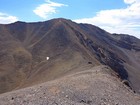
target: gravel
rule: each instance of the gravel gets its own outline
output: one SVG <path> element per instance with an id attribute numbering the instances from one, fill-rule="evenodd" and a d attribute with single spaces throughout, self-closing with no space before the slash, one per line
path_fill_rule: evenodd
<path id="1" fill-rule="evenodd" d="M 116 74 L 111 71 L 111 69 L 105 66 L 99 66 L 89 70 L 77 73 L 70 75 L 51 81 L 31 87 L 26 88 L 6 93 L 0 95 L 0 105 L 140 105 L 140 97 L 139 95 L 134 93 L 131 89 L 122 83 L 120 79 L 116 76 Z"/>

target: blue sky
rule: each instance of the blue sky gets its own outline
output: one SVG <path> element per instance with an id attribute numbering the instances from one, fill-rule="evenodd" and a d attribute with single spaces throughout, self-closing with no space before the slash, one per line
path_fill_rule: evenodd
<path id="1" fill-rule="evenodd" d="M 0 23 L 3 24 L 12 23 L 16 21 L 35 22 L 40 21 L 44 21 L 49 20 L 53 18 L 59 18 L 61 17 L 70 19 L 78 23 L 87 23 L 95 25 L 100 27 L 112 33 L 124 33 L 133 35 L 140 38 L 140 0 L 0 0 Z"/>

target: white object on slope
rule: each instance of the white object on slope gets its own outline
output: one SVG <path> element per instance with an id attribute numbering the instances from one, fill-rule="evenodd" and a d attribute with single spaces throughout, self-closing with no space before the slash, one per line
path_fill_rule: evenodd
<path id="1" fill-rule="evenodd" d="M 46 57 L 46 60 L 49 60 L 49 57 Z"/>

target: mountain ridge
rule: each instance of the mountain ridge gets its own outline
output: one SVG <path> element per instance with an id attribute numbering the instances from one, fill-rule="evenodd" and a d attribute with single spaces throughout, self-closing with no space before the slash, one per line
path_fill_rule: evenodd
<path id="1" fill-rule="evenodd" d="M 139 82 L 139 78 L 140 70 L 139 72 L 140 65 L 139 67 L 140 59 L 140 42 L 137 38 L 130 36 L 125 35 L 111 34 L 95 26 L 87 24 L 78 24 L 69 20 L 60 18 L 42 22 L 29 23 L 23 22 L 17 22 L 10 24 L 4 25 L 0 25 L 0 49 L 1 47 L 0 56 L 0 69 L 1 73 L 0 80 L 1 87 L 0 89 L 0 93 L 6 92 L 11 90 L 30 86 L 34 85 L 55 79 L 71 73 L 80 71 L 88 69 L 95 66 L 102 65 L 107 65 L 113 69 L 117 73 L 119 78 L 123 80 L 127 80 L 132 89 L 138 92 L 140 87 Z M 47 62 L 46 57 L 50 58 Z"/>
<path id="2" fill-rule="evenodd" d="M 85 70 L 87 71 L 82 71 L 74 73 L 58 78 L 54 80 L 50 81 L 40 84 L 22 89 L 21 89 L 14 91 L 5 93 L 0 95 L 0 104 L 5 105 L 17 105 L 22 104 L 27 105 L 31 104 L 32 105 L 47 105 L 51 104 L 56 105 L 54 104 L 61 105 L 100 105 L 104 104 L 117 105 L 123 105 L 121 104 L 128 105 L 139 105 L 140 103 L 140 98 L 138 94 L 134 94 L 134 92 L 120 81 L 117 76 L 116 73 L 107 66 L 98 66 Z"/>

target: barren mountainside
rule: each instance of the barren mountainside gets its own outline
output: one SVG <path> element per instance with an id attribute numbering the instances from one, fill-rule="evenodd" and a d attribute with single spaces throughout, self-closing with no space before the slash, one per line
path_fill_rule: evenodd
<path id="1" fill-rule="evenodd" d="M 123 34 L 111 34 L 103 30 L 98 27 L 88 24 L 78 24 L 69 20 L 60 18 L 58 19 L 53 19 L 48 21 L 42 22 L 30 23 L 20 22 L 20 21 L 10 24 L 4 25 L 0 24 L 0 93 L 2 93 L 34 85 L 52 80 L 74 73 L 84 71 L 96 66 L 103 65 L 109 66 L 117 75 L 122 81 L 125 81 L 125 84 L 129 85 L 133 90 L 139 93 L 140 87 L 140 69 L 139 71 L 140 65 L 140 39 L 135 38 L 135 37 Z"/>

